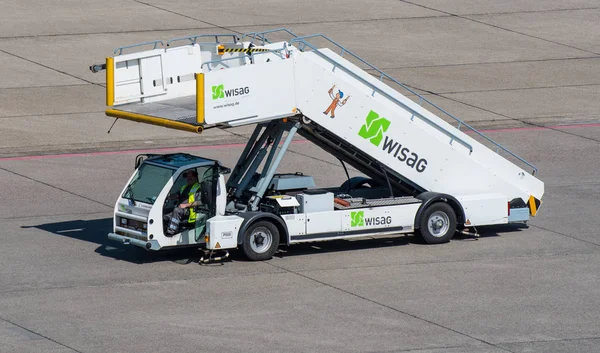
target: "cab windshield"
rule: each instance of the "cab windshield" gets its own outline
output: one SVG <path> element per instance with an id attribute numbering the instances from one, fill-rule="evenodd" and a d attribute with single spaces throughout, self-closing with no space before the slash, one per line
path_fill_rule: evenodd
<path id="1" fill-rule="evenodd" d="M 122 197 L 132 200 L 145 203 L 153 204 L 167 182 L 173 174 L 174 170 L 150 164 L 142 164 L 134 177 L 123 193 Z"/>

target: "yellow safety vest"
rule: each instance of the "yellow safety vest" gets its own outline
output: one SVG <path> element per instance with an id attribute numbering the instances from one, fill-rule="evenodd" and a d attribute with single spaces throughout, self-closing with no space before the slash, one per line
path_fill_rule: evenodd
<path id="1" fill-rule="evenodd" d="M 200 183 L 195 183 L 191 188 L 188 194 L 188 203 L 192 204 L 195 200 L 195 194 L 200 187 Z M 189 215 L 188 222 L 191 223 L 195 223 L 196 219 L 196 212 L 194 211 L 194 207 L 190 207 L 189 210 L 190 214 Z M 185 185 L 181 187 L 180 192 L 181 193 L 184 191 L 187 186 L 188 185 Z"/>

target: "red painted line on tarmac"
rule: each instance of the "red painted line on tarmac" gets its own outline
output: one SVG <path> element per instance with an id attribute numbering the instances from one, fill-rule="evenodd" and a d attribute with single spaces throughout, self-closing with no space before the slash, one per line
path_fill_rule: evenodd
<path id="1" fill-rule="evenodd" d="M 163 148 L 116 151 L 82 153 L 59 154 L 55 155 L 43 155 L 16 157 L 10 157 L 0 158 L 0 161 L 17 161 L 32 160 L 77 157 L 107 155 L 117 155 L 139 153 L 146 153 L 155 151 L 160 152 L 187 150 L 212 149 L 225 148 L 244 147 L 246 143 L 239 143 L 235 144 L 208 145 L 202 146 L 175 147 Z M 505 128 L 498 129 L 478 130 L 483 133 L 490 132 L 528 131 L 555 129 L 586 128 L 584 127 L 600 127 L 600 123 L 589 123 L 587 124 L 559 125 L 554 126 L 542 127 Z M 310 142 L 307 140 L 299 140 L 291 142 L 293 144 Z M 465 133 L 473 133 L 473 131 L 465 131 Z"/>
<path id="2" fill-rule="evenodd" d="M 84 153 L 73 153 L 50 155 L 23 156 L 21 157 L 10 157 L 0 158 L 0 161 L 16 161 L 31 160 L 50 159 L 61 158 L 80 157 L 106 155 L 117 155 L 141 153 L 177 151 L 186 150 L 211 149 L 228 148 L 243 147 L 247 145 L 244 143 L 238 143 L 236 144 L 204 145 L 205 146 L 189 146 L 148 149 L 129 150 L 117 151 L 96 152 Z M 292 141 L 292 144 L 309 142 L 306 140 L 298 140 L 296 141 Z"/>

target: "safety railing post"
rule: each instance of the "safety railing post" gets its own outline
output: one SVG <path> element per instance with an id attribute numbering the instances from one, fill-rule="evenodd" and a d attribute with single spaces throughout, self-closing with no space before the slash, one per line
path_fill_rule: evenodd
<path id="1" fill-rule="evenodd" d="M 127 49 L 141 46 L 153 44 L 153 50 L 156 49 L 159 42 L 161 46 L 165 46 L 163 42 L 159 40 L 155 40 L 157 41 L 152 41 L 135 44 L 126 46 L 123 46 L 115 49 L 113 52 L 116 55 L 121 55 L 123 50 L 123 49 Z"/>

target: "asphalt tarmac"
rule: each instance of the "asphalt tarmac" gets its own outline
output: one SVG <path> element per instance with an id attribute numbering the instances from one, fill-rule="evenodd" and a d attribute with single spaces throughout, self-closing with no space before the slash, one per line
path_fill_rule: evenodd
<path id="1" fill-rule="evenodd" d="M 600 352 L 600 221 L 598 215 L 600 180 L 600 6 L 597 1 L 493 1 L 469 0 L 355 1 L 261 1 L 242 4 L 231 0 L 198 2 L 177 0 L 45 2 L 6 0 L 0 13 L 0 278 L 0 352 L 390 352 L 451 353 Z M 134 157 L 141 151 L 182 151 L 217 159 L 232 167 L 252 127 L 229 130 L 210 130 L 198 135 L 120 120 L 108 134 L 113 120 L 104 116 L 104 75 L 90 73 L 89 65 L 102 62 L 118 46 L 200 33 L 243 33 L 282 27 L 301 35 L 323 33 L 535 164 L 546 189 L 540 213 L 526 226 L 482 227 L 479 240 L 457 236 L 448 244 L 429 246 L 412 236 L 371 238 L 283 247 L 269 262 L 248 262 L 237 251 L 224 263 L 199 266 L 197 249 L 152 253 L 107 240 L 114 202 L 133 170 Z M 338 161 L 304 140 L 295 140 L 279 171 L 312 174 L 318 186 L 337 186 L 346 179 Z"/>

